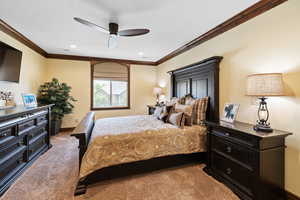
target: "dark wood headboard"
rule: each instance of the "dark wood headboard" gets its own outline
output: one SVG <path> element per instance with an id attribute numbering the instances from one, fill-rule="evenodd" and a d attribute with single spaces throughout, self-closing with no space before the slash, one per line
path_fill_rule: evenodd
<path id="1" fill-rule="evenodd" d="M 181 97 L 187 94 L 192 94 L 194 98 L 200 98 L 208 96 L 209 98 L 209 102 L 207 114 L 207 119 L 211 121 L 215 121 L 219 120 L 219 65 L 223 57 L 215 56 L 217 57 L 212 57 L 190 65 L 168 72 L 171 76 L 171 97 Z"/>

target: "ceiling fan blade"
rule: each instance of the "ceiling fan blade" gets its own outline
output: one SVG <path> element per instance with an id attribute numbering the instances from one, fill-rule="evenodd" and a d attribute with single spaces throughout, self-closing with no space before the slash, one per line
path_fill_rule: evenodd
<path id="1" fill-rule="evenodd" d="M 73 19 L 78 22 L 85 25 L 100 31 L 105 33 L 109 34 L 109 31 L 106 29 L 100 26 L 86 20 L 76 17 L 73 18 Z"/>
<path id="2" fill-rule="evenodd" d="M 126 30 L 122 30 L 118 32 L 118 35 L 122 36 L 126 36 L 128 37 L 133 36 L 137 36 L 146 34 L 150 32 L 150 30 L 148 29 L 128 29 Z"/>

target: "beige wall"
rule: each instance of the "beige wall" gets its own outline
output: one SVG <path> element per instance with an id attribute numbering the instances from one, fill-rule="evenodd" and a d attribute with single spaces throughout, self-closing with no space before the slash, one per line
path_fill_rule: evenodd
<path id="1" fill-rule="evenodd" d="M 270 11 L 189 51 L 162 64 L 158 68 L 149 66 L 131 66 L 131 110 L 97 111 L 97 118 L 137 114 L 146 114 L 146 104 L 151 104 L 155 101 L 152 90 L 156 83 L 165 87 L 168 94 L 169 88 L 169 77 L 166 72 L 201 60 L 216 55 L 225 57 L 221 64 L 220 77 L 220 103 L 222 109 L 225 102 L 234 102 L 240 104 L 238 120 L 246 122 L 255 122 L 257 107 L 253 99 L 245 96 L 246 76 L 253 73 L 276 72 L 284 72 L 284 81 L 286 85 L 288 96 L 284 97 L 273 97 L 268 100 L 271 113 L 270 123 L 275 128 L 291 131 L 295 134 L 287 139 L 286 160 L 286 189 L 300 196 L 300 125 L 298 121 L 300 117 L 300 30 L 299 22 L 300 16 L 300 0 L 291 0 Z M 39 85 L 43 82 L 55 77 L 73 87 L 72 94 L 77 100 L 73 114 L 66 116 L 63 126 L 68 127 L 74 126 L 90 110 L 90 62 L 49 59 L 46 59 L 14 39 L 0 31 L 0 40 L 23 51 L 21 75 L 19 84 L 0 82 L 0 90 L 12 90 L 15 94 L 17 103 L 21 103 L 20 93 L 25 92 L 36 92 Z"/>
<path id="2" fill-rule="evenodd" d="M 254 123 L 256 119 L 257 104 L 255 106 L 255 99 L 245 96 L 246 78 L 247 74 L 258 73 L 279 72 L 284 73 L 284 81 L 286 85 L 288 96 L 284 97 L 273 97 L 268 99 L 271 116 L 270 122 L 274 128 L 291 131 L 295 134 L 287 139 L 286 160 L 286 189 L 300 196 L 300 126 L 299 122 L 300 116 L 300 27 L 299 23 L 300 15 L 300 0 L 291 0 L 276 8 L 232 30 L 162 64 L 158 67 L 157 76 L 158 84 L 166 86 L 167 93 L 169 93 L 169 77 L 166 72 L 201 60 L 213 56 L 223 56 L 224 58 L 221 64 L 220 75 L 220 104 L 222 109 L 225 102 L 233 102 L 241 104 L 237 120 L 241 121 Z"/>
<path id="3" fill-rule="evenodd" d="M 45 65 L 46 59 L 42 56 L 13 38 L 4 33 L 0 31 L 0 40 L 17 49 L 23 52 L 22 59 L 20 77 L 20 82 L 16 83 L 0 81 L 0 91 L 12 91 L 15 96 L 15 100 L 17 104 L 22 104 L 21 93 L 36 93 L 39 85 L 43 82 L 44 75 L 45 69 Z"/>
<path id="4" fill-rule="evenodd" d="M 58 78 L 61 81 L 65 82 L 72 87 L 72 94 L 74 98 L 78 100 L 75 104 L 75 108 L 73 114 L 67 115 L 64 120 L 63 127 L 71 127 L 76 125 L 80 120 L 90 109 L 90 62 L 82 61 L 76 61 L 52 59 L 47 59 L 47 71 L 46 80 L 50 80 L 54 77 Z M 151 66 L 131 65 L 130 70 L 130 76 L 131 80 L 130 87 L 130 95 L 131 109 L 122 110 L 118 110 L 96 111 L 97 118 L 120 116 L 139 114 L 146 114 L 147 110 L 147 104 L 152 104 L 155 102 L 155 98 L 152 94 L 153 87 L 155 87 L 156 81 L 156 67 Z"/>

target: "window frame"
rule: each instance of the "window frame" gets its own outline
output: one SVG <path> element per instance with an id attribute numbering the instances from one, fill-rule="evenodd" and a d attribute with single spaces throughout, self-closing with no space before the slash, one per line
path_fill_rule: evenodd
<path id="1" fill-rule="evenodd" d="M 91 65 L 91 73 L 90 80 L 91 78 L 90 84 L 91 92 L 90 110 L 94 111 L 99 110 L 117 110 L 130 109 L 130 66 L 131 65 L 117 62 L 108 62 L 110 61 L 104 62 L 93 62 L 92 60 Z M 94 75 L 94 69 L 95 65 L 99 64 L 103 64 L 105 63 L 115 63 L 126 67 L 128 72 L 128 76 L 127 93 L 127 106 L 125 107 L 121 106 L 107 107 L 94 107 L 94 78 L 93 73 Z"/>

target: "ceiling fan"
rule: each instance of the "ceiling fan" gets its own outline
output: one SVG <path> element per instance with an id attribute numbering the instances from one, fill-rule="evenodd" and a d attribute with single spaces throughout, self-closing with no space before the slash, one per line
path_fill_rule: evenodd
<path id="1" fill-rule="evenodd" d="M 102 32 L 109 34 L 108 47 L 109 48 L 115 48 L 117 45 L 117 37 L 120 36 L 130 37 L 135 36 L 143 35 L 148 33 L 151 31 L 148 29 L 132 29 L 120 30 L 119 32 L 118 27 L 119 27 L 117 23 L 109 23 L 109 30 L 86 20 L 76 17 L 74 17 L 74 20 L 80 23 L 95 29 Z"/>

